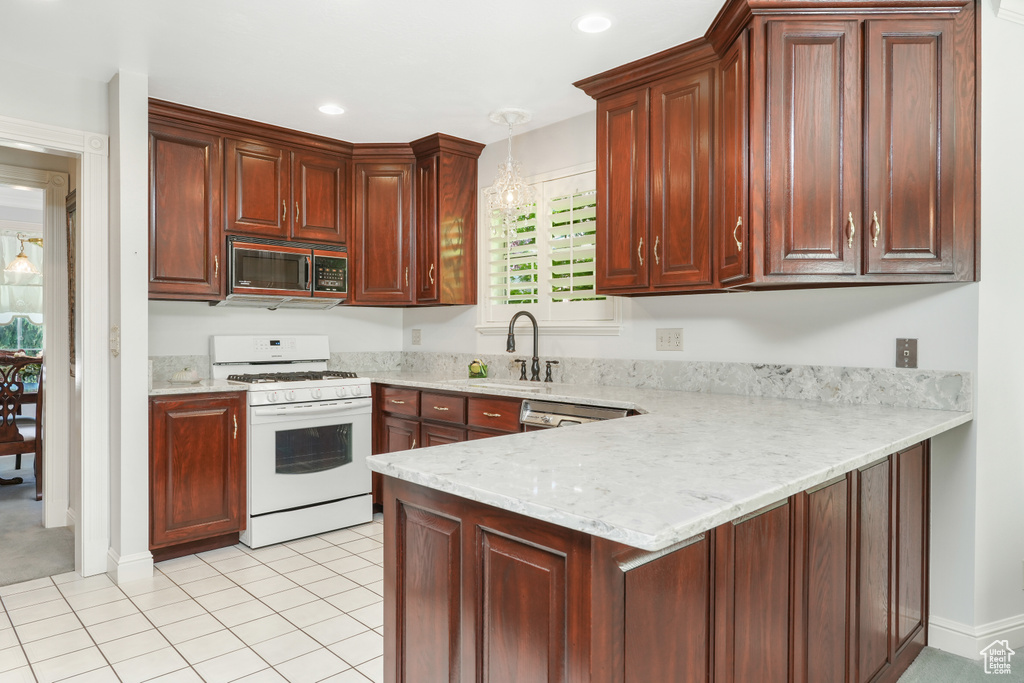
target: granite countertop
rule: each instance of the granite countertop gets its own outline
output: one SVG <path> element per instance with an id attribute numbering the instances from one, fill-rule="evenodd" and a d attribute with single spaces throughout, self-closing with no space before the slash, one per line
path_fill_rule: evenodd
<path id="1" fill-rule="evenodd" d="M 445 380 L 436 376 L 378 372 L 373 381 L 421 388 L 538 398 L 631 408 L 645 414 L 600 423 L 510 435 L 369 457 L 368 466 L 376 472 L 649 551 L 660 550 L 972 420 L 972 413 L 872 405 L 845 405 L 812 401 L 613 387 L 551 384 L 519 388 L 514 380 Z"/>
<path id="2" fill-rule="evenodd" d="M 154 382 L 152 387 L 149 391 L 149 396 L 184 394 L 193 394 L 246 391 L 247 386 L 236 383 L 230 383 L 224 380 L 203 379 L 194 384 L 175 384 L 168 382 Z"/>

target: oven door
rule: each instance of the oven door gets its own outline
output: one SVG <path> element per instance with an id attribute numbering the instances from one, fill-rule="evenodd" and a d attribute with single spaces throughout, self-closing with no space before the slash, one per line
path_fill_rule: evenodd
<path id="1" fill-rule="evenodd" d="M 244 293 L 258 295 L 274 295 L 311 296 L 311 288 L 312 250 L 305 248 L 260 244 L 241 241 L 231 241 L 230 275 L 231 293 Z"/>
<path id="2" fill-rule="evenodd" d="M 371 474 L 365 461 L 371 450 L 371 400 L 365 398 L 311 403 L 250 407 L 249 462 L 249 516 L 291 509 L 371 493 Z"/>

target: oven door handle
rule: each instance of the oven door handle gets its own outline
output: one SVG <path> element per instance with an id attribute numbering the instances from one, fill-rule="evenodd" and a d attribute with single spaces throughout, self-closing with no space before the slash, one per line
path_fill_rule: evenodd
<path id="1" fill-rule="evenodd" d="M 371 405 L 367 402 L 350 402 L 334 403 L 326 405 L 311 405 L 305 404 L 267 407 L 251 407 L 251 414 L 252 418 L 261 417 L 268 417 L 318 415 L 328 414 L 347 415 L 359 411 L 369 412 Z"/>

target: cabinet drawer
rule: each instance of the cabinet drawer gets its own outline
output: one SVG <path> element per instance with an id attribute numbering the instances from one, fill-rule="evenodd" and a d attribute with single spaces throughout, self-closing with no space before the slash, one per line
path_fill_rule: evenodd
<path id="1" fill-rule="evenodd" d="M 381 393 L 382 399 L 381 410 L 392 413 L 415 416 L 419 416 L 419 407 L 420 391 L 413 389 L 408 389 L 393 387 L 384 387 Z"/>
<path id="2" fill-rule="evenodd" d="M 520 432 L 520 412 L 522 401 L 518 399 L 490 398 L 472 398 L 468 398 L 468 412 L 467 423 L 472 426 L 507 432 Z"/>
<path id="3" fill-rule="evenodd" d="M 422 392 L 420 404 L 420 416 L 425 419 L 462 424 L 465 424 L 465 398 L 463 397 Z"/>

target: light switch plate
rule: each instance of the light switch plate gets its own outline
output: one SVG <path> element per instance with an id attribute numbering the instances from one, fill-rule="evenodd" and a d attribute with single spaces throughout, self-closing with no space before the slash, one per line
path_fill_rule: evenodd
<path id="1" fill-rule="evenodd" d="M 656 331 L 656 350 L 661 351 L 683 351 L 683 332 L 682 328 L 658 328 Z"/>
<path id="2" fill-rule="evenodd" d="M 897 338 L 896 342 L 896 367 L 901 368 L 918 368 L 918 340 L 907 338 Z"/>
<path id="3" fill-rule="evenodd" d="M 421 329 L 413 328 L 411 331 L 411 345 L 421 345 Z"/>

